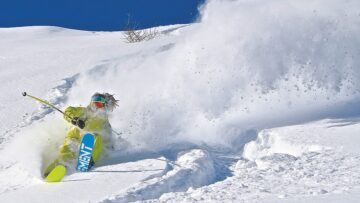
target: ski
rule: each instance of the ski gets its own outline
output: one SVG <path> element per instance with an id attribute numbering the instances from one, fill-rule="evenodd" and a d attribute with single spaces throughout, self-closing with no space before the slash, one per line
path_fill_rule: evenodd
<path id="1" fill-rule="evenodd" d="M 59 182 L 63 179 L 66 174 L 66 167 L 62 165 L 58 165 L 46 176 L 45 181 L 46 182 Z"/>
<path id="2" fill-rule="evenodd" d="M 83 136 L 82 141 L 80 145 L 79 152 L 79 153 L 76 170 L 82 172 L 86 172 L 90 169 L 91 165 L 92 154 L 94 145 L 94 137 L 91 133 L 87 133 Z"/>

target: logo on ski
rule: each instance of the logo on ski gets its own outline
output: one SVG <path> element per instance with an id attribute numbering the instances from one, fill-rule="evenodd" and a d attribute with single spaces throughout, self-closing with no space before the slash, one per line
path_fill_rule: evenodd
<path id="1" fill-rule="evenodd" d="M 81 144 L 80 152 L 79 157 L 79 161 L 78 170 L 84 172 L 88 170 L 88 167 L 90 163 L 91 158 L 92 148 L 88 147 L 87 147 L 83 144 Z"/>
<path id="2" fill-rule="evenodd" d="M 88 171 L 92 155 L 93 147 L 94 143 L 94 139 L 93 135 L 88 133 L 89 134 L 85 134 L 80 145 L 78 161 L 76 170 L 83 172 L 87 172 Z"/>

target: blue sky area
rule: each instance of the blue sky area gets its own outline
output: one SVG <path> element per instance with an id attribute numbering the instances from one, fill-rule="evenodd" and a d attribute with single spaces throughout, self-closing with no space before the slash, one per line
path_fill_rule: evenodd
<path id="1" fill-rule="evenodd" d="M 114 31 L 123 30 L 129 15 L 131 16 L 131 21 L 136 22 L 137 28 L 145 28 L 163 25 L 189 23 L 194 21 L 198 15 L 198 6 L 204 2 L 204 0 L 0 0 L 0 27 L 14 27 L 23 26 L 42 25 L 57 26 L 75 29 L 95 31 Z"/>

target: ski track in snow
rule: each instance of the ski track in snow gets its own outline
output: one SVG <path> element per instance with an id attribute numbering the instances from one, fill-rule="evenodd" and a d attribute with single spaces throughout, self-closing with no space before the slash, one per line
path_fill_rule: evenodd
<path id="1" fill-rule="evenodd" d="M 0 194 L 20 189 L 27 186 L 39 181 L 31 175 L 27 173 L 23 166 L 15 161 L 4 160 L 1 164 L 5 164 L 0 166 L 0 177 L 4 176 L 3 178 L 6 179 L 5 176 L 11 176 L 14 177 L 14 180 L 21 180 L 14 184 L 3 181 L 0 185 Z M 55 110 L 47 106 L 41 104 L 38 110 L 29 115 L 25 115 L 22 122 L 11 130 L 6 131 L 2 137 L 2 141 L 0 147 L 0 151 L 7 144 L 15 134 L 20 132 L 23 129 L 30 126 L 35 122 L 41 121 L 43 119 L 48 115 L 54 112 Z M 66 93 L 70 90 L 79 75 L 77 73 L 76 75 L 63 79 L 63 84 L 62 84 L 51 89 L 51 92 L 47 95 L 45 100 L 60 108 L 65 104 L 67 98 Z M 4 171 L 11 171 L 10 174 Z"/>
<path id="2" fill-rule="evenodd" d="M 15 134 L 19 132 L 22 128 L 29 126 L 34 122 L 38 121 L 44 118 L 46 116 L 57 110 L 55 110 L 45 105 L 41 104 L 40 105 L 40 106 L 37 111 L 36 111 L 29 115 L 24 115 L 23 117 L 23 121 L 21 122 L 10 130 L 5 131 L 1 136 L 0 134 L 0 150 L 2 149 L 4 144 Z M 63 80 L 63 84 L 60 85 L 53 88 L 52 89 L 50 93 L 45 97 L 45 100 L 58 107 L 59 108 L 63 107 L 64 103 L 65 103 L 67 98 L 66 93 L 70 90 L 77 78 L 78 78 L 79 74 L 77 74 L 73 76 L 68 78 L 64 78 Z"/>

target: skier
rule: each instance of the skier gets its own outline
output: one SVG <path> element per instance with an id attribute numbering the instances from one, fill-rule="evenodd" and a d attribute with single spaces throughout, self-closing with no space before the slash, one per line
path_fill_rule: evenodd
<path id="1" fill-rule="evenodd" d="M 101 94 L 96 92 L 91 98 L 90 104 L 86 107 L 67 107 L 64 116 L 65 120 L 72 124 L 67 133 L 64 143 L 60 146 L 58 158 L 44 170 L 44 178 L 58 165 L 62 165 L 68 168 L 74 165 L 76 160 L 76 153 L 79 149 L 79 145 L 85 132 L 93 133 L 95 140 L 91 162 L 91 166 L 99 160 L 104 148 L 106 149 L 111 148 L 112 143 L 111 140 L 111 135 L 112 131 L 111 126 L 108 120 L 108 113 L 118 106 L 117 101 L 112 94 L 106 93 Z"/>

